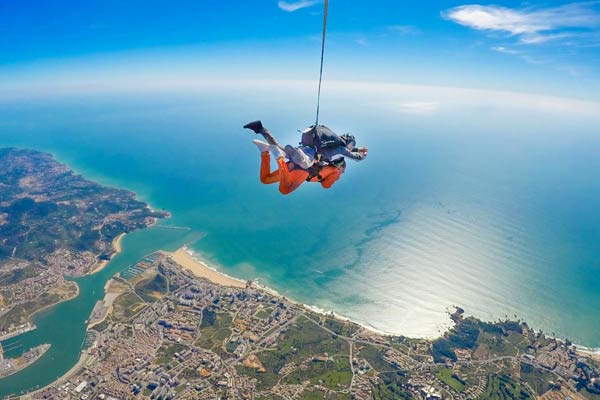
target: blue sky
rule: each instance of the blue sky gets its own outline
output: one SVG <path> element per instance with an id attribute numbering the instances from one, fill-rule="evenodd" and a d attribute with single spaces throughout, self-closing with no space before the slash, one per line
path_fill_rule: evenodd
<path id="1" fill-rule="evenodd" d="M 180 68 L 192 69 L 205 76 L 227 78 L 313 79 L 317 74 L 323 3 L 317 0 L 255 0 L 182 0 L 175 2 L 163 0 L 90 0 L 85 2 L 60 0 L 5 0 L 0 3 L 0 69 L 5 77 L 27 79 L 28 74 L 51 74 L 58 69 L 63 73 L 80 68 L 135 72 L 155 69 L 164 74 L 175 73 Z M 600 1 L 572 2 L 554 1 L 529 3 L 510 1 L 472 3 L 461 1 L 331 0 L 325 77 L 329 79 L 441 85 L 529 92 L 600 100 Z"/>

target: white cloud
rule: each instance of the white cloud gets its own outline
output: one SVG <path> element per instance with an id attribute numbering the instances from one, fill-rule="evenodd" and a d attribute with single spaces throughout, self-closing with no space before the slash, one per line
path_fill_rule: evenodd
<path id="1" fill-rule="evenodd" d="M 561 39 L 572 38 L 577 37 L 571 33 L 557 33 L 555 34 L 542 34 L 528 35 L 521 37 L 520 41 L 524 44 L 540 44 Z"/>
<path id="2" fill-rule="evenodd" d="M 436 101 L 418 101 L 414 102 L 406 102 L 400 104 L 400 108 L 401 112 L 408 114 L 417 115 L 432 115 L 437 111 L 439 107 L 439 103 Z"/>
<path id="3" fill-rule="evenodd" d="M 544 64 L 544 62 L 538 58 L 531 55 L 524 51 L 518 50 L 513 49 L 502 46 L 494 46 L 490 49 L 499 53 L 518 57 L 526 62 L 530 64 L 538 65 L 540 64 Z"/>
<path id="4" fill-rule="evenodd" d="M 491 49 L 497 52 L 505 54 L 516 55 L 522 54 L 522 52 L 520 51 L 515 50 L 507 48 L 503 46 L 495 46 L 491 48 Z"/>
<path id="5" fill-rule="evenodd" d="M 321 0 L 302 0 L 291 2 L 281 0 L 278 3 L 278 7 L 283 10 L 287 12 L 293 12 L 305 8 L 310 7 L 321 2 Z"/>
<path id="6" fill-rule="evenodd" d="M 452 8 L 442 13 L 444 17 L 459 24 L 473 29 L 491 32 L 498 32 L 518 37 L 520 42 L 524 44 L 537 44 L 573 36 L 573 31 L 596 28 L 600 26 L 600 13 L 597 9 L 600 1 L 590 1 L 565 4 L 557 7 L 541 8 L 534 9 L 530 8 L 520 9 L 497 6 L 471 5 L 465 5 Z"/>

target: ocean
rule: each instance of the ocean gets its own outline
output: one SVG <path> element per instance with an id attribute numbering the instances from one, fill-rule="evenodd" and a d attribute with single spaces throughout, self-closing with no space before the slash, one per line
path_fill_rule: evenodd
<path id="1" fill-rule="evenodd" d="M 346 174 L 329 191 L 308 183 L 289 196 L 279 195 L 277 187 L 263 185 L 258 181 L 259 153 L 251 142 L 255 135 L 241 126 L 259 117 L 283 143 L 298 142 L 298 131 L 314 120 L 314 92 L 299 82 L 211 86 L 185 91 L 128 92 L 3 101 L 0 108 L 0 146 L 28 147 L 49 152 L 89 179 L 134 191 L 154 208 L 169 210 L 173 218 L 160 224 L 191 227 L 187 234 L 156 228 L 126 236 L 123 253 L 89 284 L 73 318 L 60 317 L 70 309 L 67 303 L 39 315 L 38 330 L 20 338 L 24 347 L 48 339 L 56 341 L 44 361 L 2 382 L 1 395 L 23 390 L 51 359 L 59 366 L 34 383 L 44 385 L 70 368 L 77 358 L 85 330 L 83 325 L 107 278 L 152 250 L 176 248 L 186 243 L 207 262 L 229 275 L 258 281 L 295 300 L 348 317 L 380 331 L 418 337 L 436 337 L 449 325 L 447 311 L 453 306 L 463 307 L 467 313 L 488 320 L 508 317 L 524 319 L 533 327 L 588 347 L 600 347 L 600 169 L 600 109 L 597 104 L 538 96 L 427 87 L 335 84 L 326 85 L 320 121 L 340 133 L 351 132 L 370 150 L 368 158 L 360 163 L 349 161 Z M 72 341 L 58 340 L 56 334 L 66 327 L 73 330 Z"/>

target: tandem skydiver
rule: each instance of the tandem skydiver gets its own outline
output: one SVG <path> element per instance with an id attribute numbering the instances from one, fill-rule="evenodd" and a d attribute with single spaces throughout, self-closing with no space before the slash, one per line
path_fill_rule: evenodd
<path id="1" fill-rule="evenodd" d="M 356 141 L 353 136 L 349 134 L 338 136 L 326 127 L 320 125 L 311 127 L 302 132 L 301 146 L 295 147 L 289 145 L 282 147 L 273 136 L 268 129 L 264 127 L 260 121 L 255 121 L 243 126 L 266 138 L 267 143 L 257 140 L 253 140 L 261 153 L 260 181 L 265 184 L 279 183 L 279 189 L 282 194 L 288 194 L 294 191 L 304 182 L 320 182 L 323 188 L 328 189 L 335 183 L 344 172 L 346 167 L 345 156 L 360 162 L 369 153 L 367 148 L 355 148 Z M 270 172 L 270 161 L 269 150 L 274 155 L 279 169 Z M 286 157 L 290 160 L 285 162 Z"/>

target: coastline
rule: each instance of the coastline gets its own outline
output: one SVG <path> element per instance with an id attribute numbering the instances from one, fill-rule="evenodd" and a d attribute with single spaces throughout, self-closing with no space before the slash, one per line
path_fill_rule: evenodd
<path id="1" fill-rule="evenodd" d="M 575 342 L 574 345 L 576 347 L 576 351 L 580 354 L 587 356 L 599 362 L 600 362 L 600 348 L 590 348 L 583 346 L 577 345 Z"/>
<path id="2" fill-rule="evenodd" d="M 160 251 L 167 255 L 183 268 L 188 270 L 198 277 L 206 279 L 214 283 L 219 285 L 240 288 L 244 288 L 250 285 L 255 288 L 263 291 L 297 305 L 319 314 L 332 316 L 339 320 L 352 322 L 371 332 L 384 336 L 397 336 L 397 334 L 380 330 L 368 324 L 337 313 L 332 310 L 328 311 L 317 306 L 306 304 L 288 297 L 268 286 L 259 284 L 257 281 L 245 281 L 239 278 L 236 278 L 221 272 L 195 257 L 193 251 L 185 245 L 174 252 Z M 432 338 L 424 338 L 429 340 Z"/>
<path id="3" fill-rule="evenodd" d="M 113 251 L 111 255 L 109 260 L 104 260 L 98 263 L 94 269 L 87 274 L 92 275 L 97 273 L 103 270 L 110 262 L 117 255 L 122 252 L 122 240 L 126 233 L 121 233 L 113 239 L 112 243 Z"/>
<path id="4" fill-rule="evenodd" d="M 104 295 L 103 299 L 98 301 L 92 311 L 92 315 L 97 305 L 100 301 L 105 309 L 106 309 L 102 318 L 98 320 L 90 323 L 91 316 L 88 320 L 87 329 L 88 331 L 92 329 L 97 325 L 105 321 L 108 316 L 112 314 L 113 308 L 113 304 L 116 299 L 124 292 L 118 290 L 116 291 L 111 291 L 111 284 L 115 281 L 112 277 L 106 283 L 104 287 Z"/>
<path id="5" fill-rule="evenodd" d="M 248 281 L 225 274 L 210 266 L 205 262 L 194 257 L 195 252 L 185 245 L 173 252 L 159 251 L 168 255 L 181 266 L 198 276 L 220 285 L 240 288 L 247 287 Z M 140 193 L 139 190 L 134 192 L 131 188 L 113 180 L 106 176 L 79 165 L 71 159 L 58 152 L 44 149 L 43 151 L 49 154 L 58 162 L 66 166 L 74 173 L 80 175 L 86 179 L 104 186 L 125 190 L 134 194 L 135 198 L 146 203 L 149 210 L 156 211 L 150 200 L 150 196 L 145 193 Z M 382 331 L 365 322 L 348 317 L 331 310 L 326 310 L 314 305 L 309 305 L 293 299 L 268 286 L 259 283 L 255 280 L 251 280 L 251 285 L 298 305 L 320 314 L 331 315 L 338 319 L 352 322 L 368 330 L 384 336 L 398 336 L 398 333 Z M 88 275 L 96 274 L 104 269 L 112 260 L 117 255 L 122 252 L 122 241 L 126 233 L 122 233 L 113 239 L 112 245 L 115 252 L 111 255 L 110 260 L 105 260 L 99 263 Z M 167 214 L 165 218 L 156 218 L 153 223 L 142 229 L 151 228 L 160 222 L 171 218 L 173 214 L 162 209 Z M 77 284 L 77 294 L 71 298 L 63 301 L 71 300 L 79 295 L 79 288 Z M 60 303 L 59 302 L 44 308 L 44 309 Z M 431 337 L 423 338 L 427 340 L 433 339 Z M 106 282 L 107 286 L 111 279 Z"/>
<path id="6" fill-rule="evenodd" d="M 193 253 L 186 245 L 173 252 L 160 251 L 169 257 L 183 268 L 188 270 L 198 277 L 204 278 L 214 283 L 224 286 L 243 288 L 247 287 L 247 282 L 241 279 L 235 278 L 211 268 L 205 263 L 193 257 Z"/>
<path id="7" fill-rule="evenodd" d="M 38 360 L 50 349 L 51 345 L 49 344 L 42 344 L 32 348 L 17 358 L 8 359 L 14 362 L 21 359 L 21 363 L 17 366 L 13 365 L 13 370 L 7 374 L 0 376 L 0 379 L 4 379 L 16 374 L 30 366 Z M 30 355 L 29 357 L 24 357 L 28 352 Z M 34 352 L 33 356 L 30 354 Z M 7 373 L 4 370 L 3 373 Z"/>
<path id="8" fill-rule="evenodd" d="M 32 324 L 33 318 L 34 316 L 39 313 L 47 309 L 55 306 L 61 303 L 69 301 L 74 299 L 79 296 L 80 292 L 80 290 L 79 286 L 76 282 L 72 281 L 69 281 L 74 284 L 75 284 L 76 289 L 77 289 L 74 295 L 51 304 L 49 304 L 41 308 L 34 311 L 28 318 L 28 319 Z"/>
<path id="9" fill-rule="evenodd" d="M 356 320 L 338 313 L 332 310 L 328 311 L 317 306 L 306 304 L 290 298 L 274 289 L 268 286 L 260 284 L 256 281 L 246 281 L 221 272 L 195 256 L 195 252 L 185 245 L 173 252 L 161 250 L 159 252 L 166 255 L 183 268 L 193 273 L 195 276 L 206 279 L 211 282 L 222 286 L 240 288 L 244 288 L 250 285 L 255 288 L 258 289 L 319 314 L 332 316 L 340 320 L 354 323 L 371 332 L 384 336 L 397 336 L 397 334 L 380 330 L 364 322 Z M 107 300 L 108 288 L 111 281 L 109 278 L 105 286 L 105 295 L 104 300 Z M 102 321 L 99 321 L 88 325 L 88 330 Z M 108 306 L 112 306 L 112 299 L 109 299 Z M 109 311 L 103 320 L 111 313 Z M 121 251 L 120 242 L 119 243 L 119 252 Z M 432 338 L 425 338 L 424 339 L 429 340 Z"/>
<path id="10" fill-rule="evenodd" d="M 159 250 L 159 252 L 169 257 L 183 269 L 188 270 L 196 276 L 207 280 L 215 284 L 227 287 L 244 288 L 250 286 L 268 293 L 316 313 L 329 316 L 342 321 L 346 321 L 354 323 L 366 330 L 382 336 L 390 337 L 399 335 L 394 333 L 384 332 L 366 324 L 344 316 L 332 311 L 327 311 L 316 306 L 312 306 L 292 299 L 267 286 L 258 284 L 256 281 L 245 281 L 241 279 L 232 277 L 213 268 L 204 262 L 194 257 L 194 252 L 185 245 L 174 252 Z M 57 383 L 64 382 L 67 380 L 87 363 L 93 356 L 85 351 L 82 351 L 76 364 L 63 375 L 50 384 L 26 394 L 20 396 L 24 399 L 32 399 L 32 396 Z M 574 344 L 578 353 L 596 360 L 600 363 L 600 349 L 584 347 Z M 107 300 L 108 293 L 110 286 L 111 278 L 105 284 L 105 294 L 104 301 Z M 91 329 L 97 324 L 102 322 L 110 312 L 108 312 L 101 321 L 88 325 L 87 330 Z M 434 338 L 419 338 L 428 341 L 436 339 Z M 446 330 L 450 329 L 453 324 L 446 326 Z M 110 306 L 112 306 L 113 299 L 109 299 Z M 438 336 L 436 337 L 442 337 L 443 333 Z"/>
<path id="11" fill-rule="evenodd" d="M 255 280 L 247 281 L 226 274 L 207 264 L 194 256 L 195 252 L 185 245 L 174 252 L 169 252 L 161 250 L 160 252 L 169 256 L 178 264 L 183 268 L 189 270 L 197 276 L 208 280 L 216 284 L 232 287 L 243 288 L 249 285 L 255 288 L 263 291 L 297 305 L 319 314 L 331 316 L 339 320 L 344 321 L 351 322 L 360 326 L 364 329 L 379 335 L 388 337 L 403 336 L 401 333 L 389 332 L 378 329 L 365 322 L 340 314 L 332 310 L 326 310 L 317 306 L 300 302 L 289 297 L 268 286 L 260 284 Z M 600 348 L 591 348 L 573 343 L 578 353 L 592 358 L 600 362 Z M 414 339 L 421 339 L 430 341 L 441 337 L 453 327 L 454 323 L 449 319 L 449 323 L 443 325 L 444 331 L 432 336 L 424 336 L 414 337 Z M 560 341 L 562 340 L 558 338 L 553 338 Z M 452 313 L 447 309 L 448 314 Z"/>

